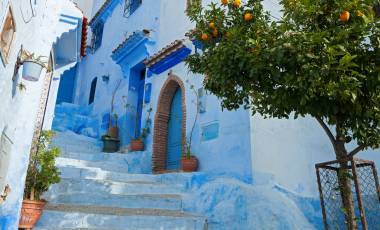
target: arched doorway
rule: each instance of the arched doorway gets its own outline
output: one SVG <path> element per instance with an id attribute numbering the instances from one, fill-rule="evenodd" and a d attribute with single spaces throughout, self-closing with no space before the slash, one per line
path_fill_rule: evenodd
<path id="1" fill-rule="evenodd" d="M 181 156 L 184 151 L 186 140 L 186 115 L 185 92 L 184 84 L 176 75 L 170 75 L 162 87 L 158 101 L 157 111 L 155 116 L 153 144 L 153 157 L 152 161 L 153 165 L 153 172 L 158 173 L 166 171 L 180 170 L 180 162 Z"/>

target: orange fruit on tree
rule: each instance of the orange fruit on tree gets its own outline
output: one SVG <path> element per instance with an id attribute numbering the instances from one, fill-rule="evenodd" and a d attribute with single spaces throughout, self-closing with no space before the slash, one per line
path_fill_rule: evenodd
<path id="1" fill-rule="evenodd" d="M 215 23 L 214 22 L 210 22 L 209 25 L 209 26 L 211 29 L 215 29 Z"/>
<path id="2" fill-rule="evenodd" d="M 201 39 L 204 41 L 207 41 L 209 38 L 208 34 L 204 33 L 201 35 Z"/>
<path id="3" fill-rule="evenodd" d="M 240 7 L 241 3 L 241 0 L 234 0 L 233 5 L 236 7 Z"/>
<path id="4" fill-rule="evenodd" d="M 228 0 L 221 0 L 221 1 L 223 5 L 227 5 L 228 4 Z"/>
<path id="5" fill-rule="evenodd" d="M 219 33 L 217 29 L 215 28 L 212 33 L 214 37 L 217 37 Z"/>
<path id="6" fill-rule="evenodd" d="M 251 13 L 245 13 L 244 16 L 244 20 L 247 21 L 247 22 L 252 20 L 253 18 L 253 14 Z"/>
<path id="7" fill-rule="evenodd" d="M 340 21 L 344 22 L 348 22 L 350 18 L 350 13 L 347 11 L 343 11 L 340 16 Z"/>

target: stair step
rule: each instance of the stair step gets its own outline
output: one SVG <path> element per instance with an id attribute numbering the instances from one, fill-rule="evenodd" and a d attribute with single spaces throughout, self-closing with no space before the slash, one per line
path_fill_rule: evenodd
<path id="1" fill-rule="evenodd" d="M 52 146 L 58 146 L 62 153 L 67 152 L 73 152 L 92 153 L 98 153 L 102 151 L 102 144 L 97 145 L 91 144 L 81 143 L 83 144 L 77 144 L 59 143 L 54 142 L 53 141 Z"/>
<path id="2" fill-rule="evenodd" d="M 69 204 L 90 205 L 105 206 L 109 207 L 132 208 L 152 208 L 157 209 L 180 210 L 182 207 L 182 200 L 181 195 L 175 194 L 145 194 L 131 195 L 109 194 L 105 194 L 97 193 L 94 189 L 94 193 L 81 193 L 59 194 L 54 194 L 48 193 L 43 196 L 44 199 L 53 204 Z"/>
<path id="3" fill-rule="evenodd" d="M 61 194 L 78 193 L 89 193 L 110 194 L 123 195 L 146 194 L 175 194 L 182 193 L 184 190 L 183 185 L 177 184 L 168 185 L 156 182 L 146 181 L 124 182 L 111 181 L 105 180 L 83 179 L 69 179 L 63 178 L 60 183 L 52 186 L 49 190 L 47 194 L 53 194 L 57 195 Z"/>
<path id="4" fill-rule="evenodd" d="M 72 159 L 90 161 L 98 162 L 113 161 L 111 162 L 124 161 L 128 157 L 127 154 L 117 153 L 111 153 L 93 152 L 95 153 L 84 152 L 62 151 L 60 157 L 66 158 L 70 158 Z"/>
<path id="5" fill-rule="evenodd" d="M 113 162 L 106 162 L 108 161 L 103 162 L 99 161 L 99 162 L 92 161 L 78 160 L 70 158 L 59 157 L 57 158 L 56 159 L 56 165 L 57 167 L 61 167 L 70 166 L 80 168 L 84 167 L 88 167 L 99 168 L 103 170 L 118 172 L 124 173 L 128 173 L 128 165 L 125 161 Z"/>
<path id="6" fill-rule="evenodd" d="M 63 230 L 73 229 L 114 230 L 127 230 L 131 229 L 148 230 L 155 230 L 159 229 L 168 230 L 202 230 L 206 229 L 206 220 L 204 217 L 192 214 L 176 211 L 149 209 L 131 209 L 93 206 L 71 205 L 65 205 L 60 204 L 56 205 L 47 205 L 41 218 L 34 229 L 41 230 L 56 229 Z"/>
<path id="7" fill-rule="evenodd" d="M 75 148 L 75 147 L 79 147 L 83 146 L 88 147 L 100 147 L 102 143 L 100 140 L 93 138 L 81 135 L 78 134 L 71 131 L 66 131 L 64 132 L 57 132 L 52 141 L 53 145 L 59 146 L 60 147 L 64 147 L 65 145 L 69 145 Z"/>
<path id="8" fill-rule="evenodd" d="M 150 162 L 152 157 L 151 152 L 134 152 L 125 154 L 121 153 L 113 153 L 93 152 L 89 153 L 83 152 L 62 151 L 60 157 L 63 158 L 68 158 L 74 160 L 80 160 L 105 163 L 103 162 L 118 164 L 128 165 L 128 173 L 139 173 L 137 174 L 146 173 L 152 173 L 152 167 Z"/>
<path id="9" fill-rule="evenodd" d="M 119 182 L 157 182 L 159 179 L 159 177 L 151 174 L 131 174 L 112 171 L 104 170 L 100 168 L 90 167 L 84 167 L 64 166 L 60 166 L 61 178 L 77 178 L 88 179 L 107 180 Z"/>

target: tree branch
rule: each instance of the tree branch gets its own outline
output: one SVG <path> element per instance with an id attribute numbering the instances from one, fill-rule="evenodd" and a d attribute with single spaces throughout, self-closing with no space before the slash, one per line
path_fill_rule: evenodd
<path id="1" fill-rule="evenodd" d="M 350 158 L 353 157 L 358 153 L 366 148 L 367 146 L 363 144 L 364 145 L 361 145 L 357 147 L 348 154 L 349 159 Z"/>
<path id="2" fill-rule="evenodd" d="M 331 131 L 321 118 L 315 117 L 315 118 L 322 127 L 326 133 L 330 140 L 335 150 L 335 139 Z"/>

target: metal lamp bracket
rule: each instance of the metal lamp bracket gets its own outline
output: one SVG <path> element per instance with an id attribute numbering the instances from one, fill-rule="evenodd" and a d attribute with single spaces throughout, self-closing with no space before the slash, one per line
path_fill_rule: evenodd
<path id="1" fill-rule="evenodd" d="M 0 196 L 0 204 L 1 204 L 6 201 L 6 200 L 8 196 L 11 191 L 11 189 L 9 185 L 6 185 L 3 192 Z"/>
<path id="2" fill-rule="evenodd" d="M 18 53 L 16 62 L 14 70 L 13 78 L 11 79 L 15 80 L 18 72 L 21 65 L 23 65 L 26 60 L 29 59 L 36 59 L 34 53 L 31 53 L 24 49 L 22 44 L 21 47 Z M 47 69 L 49 73 L 50 69 L 47 61 L 41 61 L 40 58 L 48 58 L 45 56 L 39 56 L 37 59 L 37 61 L 42 67 Z"/>

